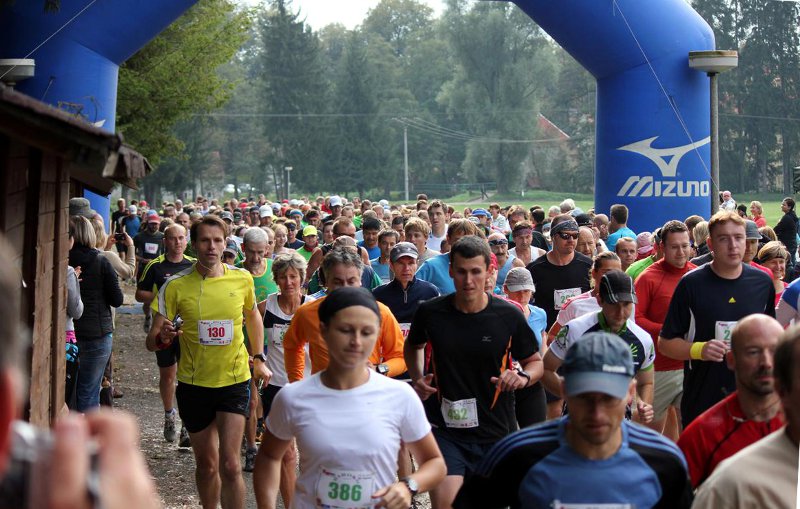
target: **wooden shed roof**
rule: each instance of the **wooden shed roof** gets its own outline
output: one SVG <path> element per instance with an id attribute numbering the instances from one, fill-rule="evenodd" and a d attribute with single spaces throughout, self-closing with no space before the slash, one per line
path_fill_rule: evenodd
<path id="1" fill-rule="evenodd" d="M 110 133 L 78 117 L 0 84 L 0 133 L 19 139 L 46 152 L 53 153 L 70 163 L 70 176 L 100 191 L 108 193 L 116 182 L 137 190 L 137 180 L 145 176 L 153 170 L 147 159 L 124 142 L 120 134 Z"/>

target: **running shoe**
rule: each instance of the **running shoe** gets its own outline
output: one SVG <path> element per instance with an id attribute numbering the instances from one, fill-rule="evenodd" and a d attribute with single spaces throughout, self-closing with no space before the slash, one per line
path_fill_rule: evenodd
<path id="1" fill-rule="evenodd" d="M 176 429 L 176 413 L 174 409 L 171 412 L 165 413 L 164 430 L 164 437 L 166 441 L 172 443 L 176 441 L 178 437 L 178 433 Z"/>
<path id="2" fill-rule="evenodd" d="M 187 448 L 191 447 L 191 443 L 189 433 L 185 427 L 181 427 L 180 433 L 180 437 L 178 445 L 182 448 Z"/>
<path id="3" fill-rule="evenodd" d="M 244 472 L 252 472 L 254 469 L 256 454 L 257 456 L 258 449 L 254 448 L 248 448 L 245 454 L 245 460 L 243 468 Z"/>

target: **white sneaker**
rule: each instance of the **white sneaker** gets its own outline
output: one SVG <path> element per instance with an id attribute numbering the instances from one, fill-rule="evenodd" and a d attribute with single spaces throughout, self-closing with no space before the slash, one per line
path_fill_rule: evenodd
<path id="1" fill-rule="evenodd" d="M 172 443 L 176 441 L 178 437 L 178 433 L 176 427 L 176 414 L 177 412 L 173 409 L 170 413 L 165 413 L 164 430 L 164 436 L 167 442 Z"/>

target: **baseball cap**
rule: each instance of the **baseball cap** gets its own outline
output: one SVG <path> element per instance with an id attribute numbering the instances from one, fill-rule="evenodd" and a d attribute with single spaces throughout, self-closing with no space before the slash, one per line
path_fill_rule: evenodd
<path id="1" fill-rule="evenodd" d="M 637 303 L 633 281 L 625 272 L 618 270 L 612 270 L 603 275 L 600 282 L 599 294 L 604 301 L 609 303 L 628 302 Z"/>
<path id="2" fill-rule="evenodd" d="M 286 221 L 284 224 L 284 225 L 288 230 L 292 230 L 293 231 L 297 230 L 297 225 L 295 221 Z"/>
<path id="3" fill-rule="evenodd" d="M 311 225 L 304 227 L 302 231 L 302 235 L 303 237 L 310 236 L 314 236 L 318 235 L 318 232 L 315 226 Z"/>
<path id="4" fill-rule="evenodd" d="M 289 217 L 294 216 L 303 216 L 303 214 L 300 210 L 296 209 L 292 209 L 288 214 Z"/>
<path id="5" fill-rule="evenodd" d="M 653 250 L 653 246 L 651 238 L 651 234 L 648 232 L 643 232 L 638 234 L 636 239 L 638 248 L 638 253 L 641 255 L 645 255 L 651 253 Z"/>
<path id="6" fill-rule="evenodd" d="M 136 205 L 131 205 L 128 207 L 128 211 L 133 214 L 136 214 L 138 210 Z"/>
<path id="7" fill-rule="evenodd" d="M 147 214 L 147 222 L 150 223 L 160 223 L 160 218 L 158 214 L 155 210 L 149 210 Z"/>
<path id="8" fill-rule="evenodd" d="M 475 217 L 481 217 L 479 216 L 487 217 L 491 217 L 491 216 L 488 211 L 482 208 L 478 208 L 473 210 L 471 215 Z"/>
<path id="9" fill-rule="evenodd" d="M 273 213 L 272 209 L 270 205 L 264 205 L 259 208 L 259 215 L 261 218 L 266 217 L 272 217 Z"/>
<path id="10" fill-rule="evenodd" d="M 330 197 L 329 203 L 329 207 L 343 206 L 342 205 L 342 199 L 338 196 L 335 195 Z"/>
<path id="11" fill-rule="evenodd" d="M 230 254 L 234 256 L 234 257 L 238 256 L 237 249 L 236 251 L 235 247 L 226 247 L 225 249 L 224 247 L 223 253 Z"/>
<path id="12" fill-rule="evenodd" d="M 234 219 L 233 215 L 228 211 L 226 210 L 222 212 L 220 216 L 223 220 L 228 220 L 233 221 Z"/>
<path id="13" fill-rule="evenodd" d="M 761 235 L 755 222 L 751 220 L 745 220 L 746 235 L 746 239 L 749 240 L 757 239 L 761 240 Z"/>
<path id="14" fill-rule="evenodd" d="M 379 202 L 380 205 L 385 208 L 389 206 L 389 204 L 388 200 L 384 199 L 381 199 Z"/>
<path id="15" fill-rule="evenodd" d="M 507 274 L 504 283 L 510 292 L 514 292 L 526 290 L 535 291 L 535 287 L 532 278 L 531 273 L 524 267 L 514 267 Z"/>
<path id="16" fill-rule="evenodd" d="M 273 203 L 271 206 L 272 210 L 276 212 L 280 210 L 281 209 L 281 205 L 278 203 Z"/>
<path id="17" fill-rule="evenodd" d="M 579 227 L 582 226 L 590 226 L 592 225 L 592 221 L 590 216 L 585 213 L 581 213 L 583 214 L 574 215 L 574 219 L 575 219 Z"/>
<path id="18" fill-rule="evenodd" d="M 258 206 L 253 206 L 249 208 L 249 212 L 252 213 L 257 213 L 260 211 L 260 207 Z"/>
<path id="19" fill-rule="evenodd" d="M 242 219 L 242 215 L 240 211 L 239 212 L 238 210 L 233 213 L 233 220 L 235 221 L 239 221 Z"/>
<path id="20" fill-rule="evenodd" d="M 414 259 L 418 259 L 418 251 L 415 245 L 409 242 L 400 242 L 395 245 L 390 252 L 390 258 L 391 262 L 395 262 L 402 257 L 406 256 L 410 257 Z"/>
<path id="21" fill-rule="evenodd" d="M 630 382 L 634 374 L 633 360 L 630 351 L 630 347 L 618 336 L 605 332 L 591 332 L 584 335 L 569 348 L 561 368 L 564 379 L 564 388 L 567 396 L 575 396 L 590 392 L 600 392 L 618 399 L 626 399 Z"/>

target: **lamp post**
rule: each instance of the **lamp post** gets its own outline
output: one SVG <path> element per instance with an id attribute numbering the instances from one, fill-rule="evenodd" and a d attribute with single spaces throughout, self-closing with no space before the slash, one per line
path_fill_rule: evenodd
<path id="1" fill-rule="evenodd" d="M 291 186 L 290 179 L 290 174 L 293 169 L 294 168 L 290 166 L 286 166 L 284 169 L 286 173 L 286 199 L 288 200 L 290 197 Z"/>
<path id="2" fill-rule="evenodd" d="M 718 106 L 718 89 L 717 78 L 719 74 L 738 67 L 738 51 L 726 50 L 711 50 L 707 51 L 697 51 L 689 52 L 689 67 L 706 73 L 710 79 L 710 89 L 711 93 L 710 104 L 710 132 L 711 168 L 710 199 L 710 215 L 714 214 L 718 208 L 719 192 L 719 140 L 718 121 L 719 117 Z"/>

